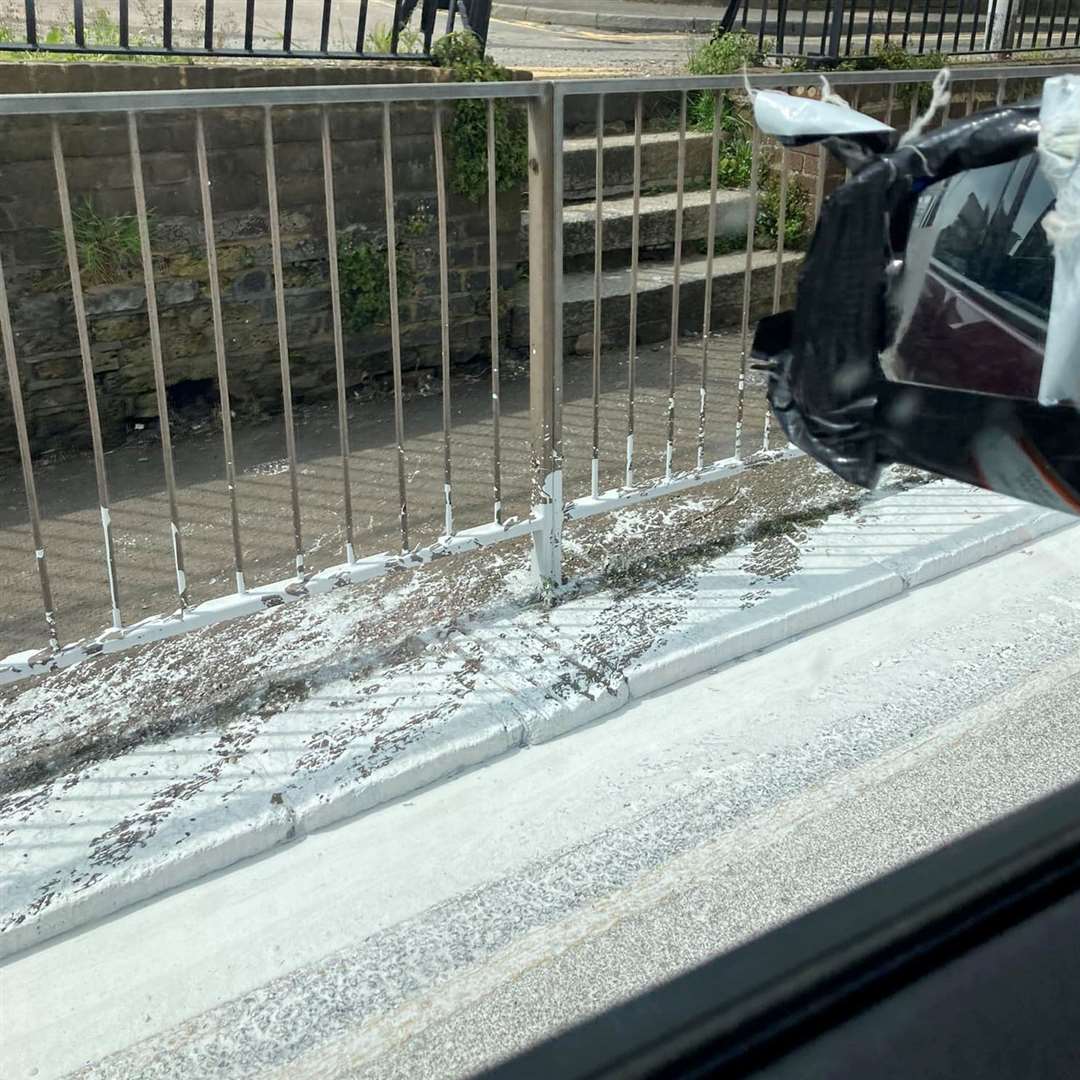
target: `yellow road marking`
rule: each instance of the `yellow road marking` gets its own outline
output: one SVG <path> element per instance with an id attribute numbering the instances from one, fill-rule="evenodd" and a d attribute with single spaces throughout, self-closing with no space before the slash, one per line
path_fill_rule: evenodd
<path id="1" fill-rule="evenodd" d="M 530 67 L 528 69 L 534 77 L 546 79 L 571 78 L 601 78 L 605 77 L 612 78 L 625 77 L 625 73 L 620 71 L 614 71 L 610 68 L 593 69 L 583 68 L 546 68 Z"/>
<path id="2" fill-rule="evenodd" d="M 615 42 L 669 40 L 678 41 L 685 37 L 685 33 L 664 32 L 648 33 L 634 33 L 628 32 L 606 33 L 584 29 L 579 32 L 580 36 L 593 40 Z"/>
<path id="3" fill-rule="evenodd" d="M 655 33 L 619 32 L 605 32 L 573 27 L 559 27 L 555 35 L 564 37 L 570 40 L 579 39 L 595 40 L 615 43 L 641 41 L 679 41 L 686 37 L 688 33 L 660 32 Z M 500 18 L 493 16 L 490 21 L 522 29 L 541 31 L 548 34 L 552 33 L 552 25 L 529 21 Z"/>

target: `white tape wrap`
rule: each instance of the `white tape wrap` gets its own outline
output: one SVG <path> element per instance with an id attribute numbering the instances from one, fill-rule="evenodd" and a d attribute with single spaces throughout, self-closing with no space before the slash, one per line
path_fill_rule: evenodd
<path id="1" fill-rule="evenodd" d="M 1038 147 L 1041 169 L 1056 195 L 1056 206 L 1046 215 L 1043 225 L 1055 254 L 1054 281 L 1039 399 L 1044 405 L 1069 401 L 1080 406 L 1080 321 L 1076 314 L 1080 306 L 1080 76 L 1068 75 L 1049 79 L 1044 83 Z"/>

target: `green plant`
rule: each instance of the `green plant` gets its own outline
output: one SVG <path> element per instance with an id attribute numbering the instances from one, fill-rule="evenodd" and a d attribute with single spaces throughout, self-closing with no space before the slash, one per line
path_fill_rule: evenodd
<path id="1" fill-rule="evenodd" d="M 771 169 L 766 169 L 765 179 L 759 190 L 759 199 L 755 227 L 755 245 L 761 247 L 775 247 L 777 240 L 781 200 L 779 179 Z M 809 194 L 795 182 L 790 182 L 787 189 L 784 231 L 784 242 L 786 250 L 800 250 L 804 247 L 808 232 L 811 202 Z"/>
<path id="2" fill-rule="evenodd" d="M 141 250 L 137 218 L 133 215 L 101 215 L 88 199 L 83 199 L 72 208 L 72 223 L 81 276 L 84 284 L 101 284 L 124 280 L 137 270 L 140 262 Z M 57 229 L 52 238 L 53 248 L 61 258 L 67 258 L 63 232 Z"/>
<path id="3" fill-rule="evenodd" d="M 717 178 L 720 186 L 729 189 L 746 189 L 751 183 L 753 167 L 753 122 L 748 100 L 742 93 L 705 91 L 691 95 L 688 104 L 688 124 L 696 130 L 711 131 L 715 124 L 720 134 Z M 744 31 L 726 33 L 716 32 L 711 40 L 691 53 L 688 65 L 689 73 L 697 75 L 732 74 L 746 66 L 760 64 L 771 44 L 759 46 L 755 36 Z M 763 155 L 759 163 L 758 188 L 759 195 L 755 226 L 754 246 L 775 246 L 779 224 L 780 198 L 779 178 Z M 796 183 L 790 183 L 786 199 L 784 233 L 785 247 L 796 250 L 804 246 L 809 224 L 809 197 Z M 724 255 L 740 248 L 744 242 L 740 237 L 719 237 L 715 252 Z"/>
<path id="4" fill-rule="evenodd" d="M 760 66 L 763 62 L 765 53 L 771 46 L 771 42 L 763 42 L 760 48 L 756 36 L 744 30 L 725 33 L 715 32 L 709 41 L 692 49 L 688 65 L 689 73 L 697 75 L 710 75 L 731 74 L 739 71 L 745 66 Z"/>
<path id="5" fill-rule="evenodd" d="M 379 243 L 362 239 L 351 233 L 342 233 L 338 239 L 338 259 L 344 321 L 351 330 L 359 332 L 371 327 L 387 323 L 390 317 L 390 295 L 387 248 L 385 242 Z M 416 275 L 411 253 L 399 242 L 396 253 L 397 287 L 399 301 L 408 297 L 415 289 Z"/>
<path id="6" fill-rule="evenodd" d="M 378 54 L 390 54 L 392 50 L 393 38 L 392 27 L 385 25 L 381 25 L 368 34 L 365 44 L 365 51 Z M 398 35 L 398 53 L 405 55 L 421 51 L 424 39 L 423 34 L 409 26 L 400 28 Z"/>
<path id="7" fill-rule="evenodd" d="M 432 58 L 437 66 L 452 69 L 459 69 L 472 64 L 480 64 L 484 62 L 484 56 L 479 39 L 469 31 L 457 31 L 441 37 L 432 47 Z"/>
<path id="8" fill-rule="evenodd" d="M 462 100 L 455 103 L 447 134 L 450 157 L 450 188 L 477 203 L 486 196 L 488 184 L 487 141 L 487 103 L 481 100 Z M 496 191 L 510 191 L 522 185 L 527 177 L 528 165 L 527 120 L 524 111 L 505 100 L 499 99 L 494 104 Z M 445 36 L 433 46 L 432 55 L 436 64 L 449 70 L 457 82 L 489 82 L 510 80 L 511 72 L 484 57 L 478 38 L 468 32 L 456 32 Z"/>
<path id="9" fill-rule="evenodd" d="M 895 43 L 880 42 L 871 54 L 849 59 L 837 65 L 837 70 L 847 71 L 894 70 L 914 71 L 919 70 L 938 70 L 946 65 L 946 55 L 937 52 L 921 53 L 911 53 Z M 900 84 L 896 90 L 895 100 L 902 106 L 910 106 L 912 100 L 917 100 L 919 110 L 926 109 L 932 97 L 932 85 L 928 83 Z"/>

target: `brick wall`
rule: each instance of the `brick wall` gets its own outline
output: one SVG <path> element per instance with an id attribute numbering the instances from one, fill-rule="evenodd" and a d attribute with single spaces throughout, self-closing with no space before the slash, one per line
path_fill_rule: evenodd
<path id="1" fill-rule="evenodd" d="M 14 118 L 0 121 L 0 235 L 20 373 L 35 450 L 86 444 L 89 434 L 71 292 L 57 240 L 61 222 L 46 119 Z M 261 110 L 208 110 L 205 120 L 231 389 L 236 409 L 280 410 L 281 397 Z M 147 200 L 153 215 L 152 241 L 167 383 L 178 393 L 215 377 L 214 340 L 194 147 L 194 121 L 190 113 L 144 115 L 139 127 Z M 274 127 L 292 383 L 297 401 L 332 396 L 335 390 L 319 116 L 315 108 L 275 109 Z M 394 173 L 398 230 L 413 287 L 401 302 L 403 360 L 408 374 L 441 364 L 431 104 L 402 103 L 392 106 Z M 443 74 L 426 66 L 232 66 L 0 64 L 0 93 L 439 80 Z M 107 439 L 116 443 L 135 422 L 156 415 L 145 297 L 140 271 L 85 286 L 99 404 Z M 378 245 L 385 242 L 380 105 L 333 107 L 332 124 L 338 229 Z M 451 340 L 454 363 L 490 355 L 487 208 L 451 194 L 448 204 Z M 73 117 L 61 124 L 71 197 L 76 206 L 88 198 L 98 215 L 126 215 L 135 211 L 125 117 Z M 385 324 L 345 331 L 346 373 L 351 387 L 382 378 L 391 368 L 389 330 Z M 499 253 L 501 286 L 511 289 L 519 260 L 521 194 L 499 195 Z M 0 452 L 15 445 L 6 378 L 0 371 Z"/>

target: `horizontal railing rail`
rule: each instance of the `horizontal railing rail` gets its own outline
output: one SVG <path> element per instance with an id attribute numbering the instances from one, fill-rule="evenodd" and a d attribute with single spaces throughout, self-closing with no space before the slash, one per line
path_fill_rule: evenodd
<path id="1" fill-rule="evenodd" d="M 785 227 L 790 193 L 803 190 L 811 226 L 835 178 L 824 154 L 787 151 L 753 131 L 746 187 L 725 196 L 736 217 L 719 232 L 721 124 L 691 131 L 688 108 L 744 90 L 742 76 L 722 77 L 311 87 L 0 96 L 0 157 L 28 223 L 0 228 L 0 409 L 12 417 L 13 469 L 0 454 L 0 488 L 13 504 L 21 486 L 26 517 L 0 519 L 0 580 L 22 582 L 4 597 L 0 651 L 0 684 L 61 669 L 81 661 L 499 544 L 529 539 L 537 585 L 561 583 L 563 524 L 742 476 L 797 456 L 771 435 L 764 397 L 747 364 L 752 320 L 789 302 L 798 261 Z M 341 204 L 361 177 L 381 183 L 376 216 L 384 239 L 388 398 L 359 400 L 352 391 L 373 345 L 346 332 Z M 162 244 L 174 235 L 190 236 L 183 296 L 206 296 L 205 315 L 183 309 L 205 329 L 210 377 L 202 380 L 221 439 L 189 448 L 172 418 L 176 372 L 190 363 L 174 341 Z M 80 197 L 99 177 L 92 156 L 100 139 L 110 188 L 130 198 L 134 261 L 117 293 L 90 283 Z M 523 109 L 528 140 L 527 241 L 520 282 L 505 284 L 506 256 L 500 249 L 499 128 L 508 112 Z M 139 356 L 148 367 L 158 431 L 151 451 L 113 451 L 104 422 L 110 373 Z M 36 392 L 83 416 L 90 444 L 75 497 L 55 495 L 57 468 L 42 461 L 49 439 L 26 402 Z M 899 128 L 914 121 L 929 72 L 835 72 L 832 87 Z M 264 319 L 260 348 L 273 350 L 282 416 L 252 429 L 233 418 L 255 328 L 232 332 L 232 309 Z M 481 105 L 483 194 L 473 211 L 452 199 L 446 129 L 463 101 Z M 405 174 L 433 208 L 435 269 L 404 310 L 397 244 L 414 225 L 396 188 Z M 309 451 L 295 388 L 311 384 L 306 333 L 325 333 L 335 447 Z M 1046 66 L 958 68 L 954 96 L 961 113 L 1028 93 Z M 588 152 L 592 203 L 578 204 L 592 224 L 591 269 L 567 271 L 567 161 Z M 434 311 L 438 409 L 407 393 L 409 320 L 428 301 Z M 455 376 L 459 307 L 485 326 L 486 399 Z M 616 209 L 628 216 L 626 248 L 614 262 L 604 256 L 614 226 L 604 167 L 609 138 L 612 151 L 631 155 L 630 190 Z M 674 153 L 664 223 L 646 228 L 644 155 L 666 148 Z M 131 550 L 151 543 L 169 547 L 171 603 L 143 562 L 134 573 Z M 192 206 L 166 222 L 156 204 L 191 161 Z M 65 596 L 101 581 L 95 615 L 65 623 Z M 809 88 L 820 81 L 808 72 L 750 77 L 751 87 Z M 317 330 L 296 331 L 294 304 L 319 304 L 326 293 L 328 309 Z M 253 165 L 264 195 L 224 186 L 241 158 Z M 161 470 L 141 495 L 125 473 L 158 456 Z M 269 283 L 257 306 L 236 294 L 238 272 Z M 188 515 L 212 504 L 217 540 L 203 542 Z M 70 324 L 72 347 L 58 354 L 42 321 Z M 611 111 L 630 102 L 630 134 L 608 135 Z M 270 557 L 252 556 L 269 520 L 282 538 Z M 266 256 L 222 245 L 256 228 Z M 763 241 L 758 217 L 767 197 L 773 199 L 773 230 Z M 451 269 L 447 252 L 464 242 L 472 269 Z M 125 525 L 137 502 L 148 522 L 144 538 Z M 295 192 L 307 199 L 311 219 L 297 235 Z M 595 133 L 566 141 L 570 115 Z M 394 163 L 399 142 L 415 155 L 404 173 Z M 589 327 L 568 362 L 565 341 Z M 506 288 L 517 296 L 508 333 Z M 483 227 L 461 240 L 470 213 Z M 479 482 L 491 496 L 461 498 Z"/>

